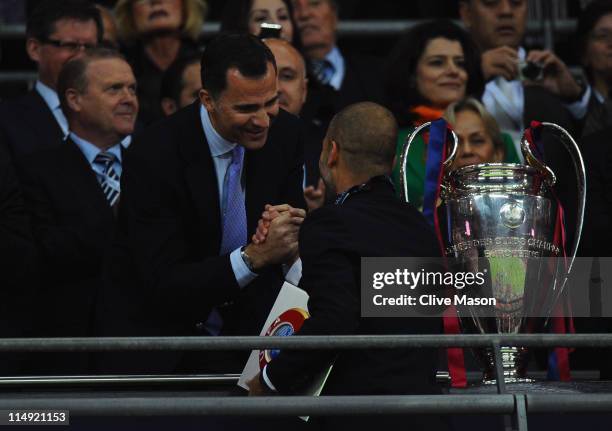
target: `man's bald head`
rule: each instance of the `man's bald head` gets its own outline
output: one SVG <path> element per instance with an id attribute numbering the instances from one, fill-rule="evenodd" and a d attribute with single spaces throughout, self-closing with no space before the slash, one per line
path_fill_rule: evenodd
<path id="1" fill-rule="evenodd" d="M 295 115 L 299 115 L 306 98 L 307 88 L 306 69 L 304 60 L 301 54 L 289 43 L 281 39 L 265 39 L 264 42 L 270 49 L 274 55 L 277 64 L 278 76 L 279 103 L 282 108 Z"/>
<path id="2" fill-rule="evenodd" d="M 335 141 L 339 148 L 340 157 L 344 162 L 346 167 L 353 175 L 367 177 L 391 173 L 395 152 L 398 128 L 397 123 L 392 113 L 380 105 L 370 102 L 362 102 L 347 107 L 334 116 L 329 126 L 325 140 L 326 142 Z"/>

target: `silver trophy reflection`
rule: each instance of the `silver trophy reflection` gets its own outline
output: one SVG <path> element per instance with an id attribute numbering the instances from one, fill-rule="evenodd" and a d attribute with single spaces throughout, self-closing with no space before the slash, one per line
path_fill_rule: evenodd
<path id="1" fill-rule="evenodd" d="M 487 295 L 497 300 L 493 309 L 464 305 L 456 307 L 463 333 L 496 333 L 507 334 L 539 332 L 546 318 L 550 317 L 560 297 L 575 257 L 581 235 L 586 194 L 586 174 L 581 154 L 575 141 L 563 128 L 551 123 L 542 123 L 542 128 L 552 130 L 570 154 L 575 167 L 579 198 L 574 244 L 567 260 L 557 258 L 563 254 L 554 236 L 557 219 L 557 203 L 553 196 L 553 187 L 556 181 L 555 174 L 534 156 L 524 135 L 521 141 L 521 148 L 526 164 L 490 163 L 466 166 L 456 170 L 450 170 L 457 153 L 457 136 L 452 132 L 453 142 L 449 156 L 443 163 L 443 171 L 441 197 L 446 207 L 449 231 L 446 240 L 446 255 L 455 258 L 464 271 L 483 271 L 489 274 Z M 529 381 L 525 378 L 526 362 L 526 349 L 519 347 L 501 347 L 504 374 L 506 383 Z M 400 160 L 400 177 L 402 200 L 409 201 L 406 168 L 411 142 L 432 123 L 425 123 L 413 131 L 404 145 Z M 484 383 L 494 383 L 493 353 L 490 348 L 476 351 L 484 366 Z"/>

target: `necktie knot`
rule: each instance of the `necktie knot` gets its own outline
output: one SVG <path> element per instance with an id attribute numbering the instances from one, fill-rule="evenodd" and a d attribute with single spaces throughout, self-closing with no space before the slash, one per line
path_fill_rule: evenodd
<path id="1" fill-rule="evenodd" d="M 109 152 L 103 151 L 102 151 L 94 158 L 94 163 L 101 165 L 104 169 L 105 174 L 117 159 L 117 157 L 113 154 Z"/>
<path id="2" fill-rule="evenodd" d="M 329 84 L 333 76 L 334 71 L 334 67 L 329 60 L 324 59 L 322 60 L 311 60 L 311 70 L 313 74 L 317 81 L 324 85 Z"/>
<path id="3" fill-rule="evenodd" d="M 238 165 L 242 165 L 242 164 L 244 157 L 244 147 L 240 145 L 236 145 L 232 151 L 232 156 L 231 165 L 235 166 Z"/>
<path id="4" fill-rule="evenodd" d="M 102 166 L 103 172 L 100 176 L 98 173 L 98 178 L 104 194 L 111 207 L 117 202 L 120 192 L 120 177 L 113 167 L 114 162 L 119 160 L 114 154 L 105 151 L 101 151 L 94 160 L 94 163 Z"/>

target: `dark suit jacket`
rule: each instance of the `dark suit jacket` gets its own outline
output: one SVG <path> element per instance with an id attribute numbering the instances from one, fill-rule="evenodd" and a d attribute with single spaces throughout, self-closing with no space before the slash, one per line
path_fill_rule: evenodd
<path id="1" fill-rule="evenodd" d="M 31 335 L 44 337 L 65 336 L 88 336 L 92 334 L 93 306 L 96 292 L 100 285 L 103 263 L 109 253 L 114 229 L 114 216 L 91 167 L 78 147 L 70 139 L 58 147 L 40 151 L 18 161 L 18 170 L 23 188 L 25 201 L 37 250 L 38 262 L 37 268 L 40 278 L 36 294 L 36 321 Z M 75 355 L 66 354 L 50 361 L 65 367 L 66 372 L 75 372 L 86 365 Z M 71 360 L 80 360 L 78 366 Z"/>
<path id="2" fill-rule="evenodd" d="M 12 286 L 17 286 L 26 276 L 34 254 L 31 234 L 24 207 L 21 189 L 8 150 L 0 143 L 0 254 L 3 264 L 3 281 Z M 13 328 L 2 325 L 0 331 L 9 331 Z M 12 302 L 7 300 L 2 302 L 7 306 Z"/>
<path id="3" fill-rule="evenodd" d="M 434 234 L 421 214 L 409 204 L 403 203 L 396 198 L 392 186 L 385 180 L 374 180 L 368 190 L 351 195 L 342 205 L 328 205 L 309 214 L 300 231 L 300 252 L 303 268 L 300 286 L 309 293 L 308 305 L 311 316 L 300 329 L 298 335 L 327 335 L 437 333 L 441 331 L 441 319 L 360 318 L 360 257 L 425 256 L 440 256 Z M 337 358 L 324 390 L 328 394 L 381 394 L 436 393 L 434 378 L 436 357 L 433 350 L 414 350 L 393 349 L 384 351 L 371 351 L 365 350 L 336 352 L 284 351 L 267 366 L 267 375 L 281 393 L 294 393 L 311 376 L 325 367 L 337 353 Z"/>
<path id="4" fill-rule="evenodd" d="M 324 131 L 335 114 L 348 105 L 359 102 L 367 101 L 382 103 L 383 99 L 381 60 L 349 53 L 341 52 L 345 60 L 345 75 L 339 91 L 328 85 L 320 85 L 313 76 L 309 77 L 308 93 L 306 102 L 301 111 L 301 118 L 308 122 L 313 122 Z"/>
<path id="5" fill-rule="evenodd" d="M 524 108 L 523 115 L 524 123 L 526 127 L 534 120 L 539 121 L 553 122 L 563 127 L 571 133 L 575 133 L 576 122 L 561 100 L 556 96 L 543 87 L 536 85 L 524 86 Z"/>
<path id="6" fill-rule="evenodd" d="M 33 266 L 35 262 L 35 249 L 27 219 L 22 198 L 21 192 L 8 150 L 0 142 L 0 256 L 2 271 L 2 300 L 0 304 L 0 337 L 20 337 L 29 336 L 31 309 L 35 296 L 32 290 L 35 280 Z M 23 374 L 23 362 L 25 358 L 24 354 L 7 353 L 0 358 L 0 368 L 5 375 Z"/>
<path id="7" fill-rule="evenodd" d="M 33 272 L 32 268 L 35 261 L 35 250 L 23 202 L 20 186 L 9 154 L 4 146 L 0 143 L 0 258 L 2 262 L 2 289 L 3 299 L 0 306 L 0 337 L 19 336 L 25 336 L 26 325 L 29 319 L 25 317 L 33 299 L 31 288 Z"/>
<path id="8" fill-rule="evenodd" d="M 547 131 L 541 136 L 544 147 L 544 158 L 546 165 L 552 169 L 558 179 L 555 188 L 556 193 L 564 208 L 567 240 L 566 249 L 569 254 L 573 244 L 577 215 L 577 200 L 576 175 L 572 160 L 557 135 Z M 561 126 L 577 140 L 578 124 L 559 98 L 540 86 L 526 86 L 524 93 L 524 123 L 527 128 L 532 121 L 550 122 Z"/>
<path id="9" fill-rule="evenodd" d="M 325 130 L 317 126 L 312 122 L 309 123 L 302 121 L 305 131 L 304 157 L 305 165 L 305 182 L 307 186 L 312 185 L 317 187 L 320 176 L 319 165 L 319 161 L 322 148 L 322 143 L 325 136 Z"/>
<path id="10" fill-rule="evenodd" d="M 612 256 L 612 150 L 611 141 L 612 127 L 608 127 L 584 138 L 581 144 L 583 158 L 585 163 L 587 174 L 587 202 L 581 242 L 578 255 L 586 257 Z M 612 349 L 593 349 L 579 348 L 570 356 L 573 369 L 599 369 L 601 373 L 601 378 L 608 380 L 612 378 Z M 589 289 L 589 296 L 590 304 L 596 309 L 602 307 L 602 300 L 605 296 L 603 291 L 609 284 L 609 270 L 603 267 L 606 261 L 600 260 L 601 270 L 591 273 L 592 280 L 584 285 L 584 289 Z M 612 333 L 612 318 L 604 316 L 609 315 L 609 310 L 603 309 L 603 317 L 575 318 L 574 322 L 577 333 Z M 598 283 L 594 283 L 599 277 L 603 279 Z"/>
<path id="11" fill-rule="evenodd" d="M 35 89 L 22 97 L 11 101 L 0 103 L 0 141 L 4 142 L 14 157 L 20 157 L 34 152 L 38 150 L 60 145 L 63 138 L 62 131 L 53 114 L 49 109 L 44 100 Z"/>
<path id="12" fill-rule="evenodd" d="M 257 334 L 261 329 L 281 284 L 279 267 L 264 271 L 257 279 L 241 290 L 236 281 L 228 255 L 219 256 L 222 233 L 217 181 L 213 162 L 201 123 L 198 102 L 151 126 L 135 139 L 125 159 L 125 171 L 122 177 L 122 195 L 119 213 L 119 230 L 111 273 L 113 281 L 106 290 L 107 297 L 100 312 L 102 333 L 109 335 L 206 335 L 204 323 L 213 307 L 218 307 L 224 321 L 223 334 Z M 259 150 L 245 152 L 246 207 L 249 237 L 254 233 L 265 204 L 287 203 L 301 208 L 305 207 L 302 194 L 303 164 L 301 128 L 297 119 L 282 110 L 272 126 L 265 146 Z M 163 366 L 171 369 L 175 365 L 169 358 Z M 198 362 L 200 367 L 207 367 L 207 359 Z"/>
<path id="13" fill-rule="evenodd" d="M 390 183 L 384 180 L 373 180 L 369 189 L 352 195 L 341 205 L 328 205 L 309 214 L 300 231 L 300 251 L 303 267 L 300 287 L 308 292 L 310 317 L 304 323 L 297 335 L 408 334 L 442 333 L 441 318 L 361 318 L 360 297 L 361 257 L 424 256 L 440 256 L 433 232 L 421 214 L 409 204 L 399 202 Z M 325 395 L 402 394 L 430 394 L 440 392 L 434 381 L 437 358 L 436 349 L 393 349 L 380 351 L 363 349 L 352 351 L 282 351 L 267 367 L 267 374 L 276 389 L 285 394 L 294 393 L 315 374 L 324 369 L 336 355 L 335 362 L 323 391 Z M 341 429 L 344 425 L 349 429 L 398 429 L 407 423 L 414 429 L 446 429 L 443 419 L 431 417 L 343 417 L 319 418 L 323 429 Z"/>

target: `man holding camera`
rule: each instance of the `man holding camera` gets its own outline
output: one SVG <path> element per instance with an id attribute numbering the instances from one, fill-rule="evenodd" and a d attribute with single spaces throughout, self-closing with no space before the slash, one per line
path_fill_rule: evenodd
<path id="1" fill-rule="evenodd" d="M 570 130 L 575 127 L 575 122 L 585 116 L 591 88 L 580 84 L 573 76 L 565 64 L 551 51 L 539 50 L 526 51 L 521 45 L 525 34 L 527 19 L 528 0 L 499 0 L 495 1 L 473 0 L 460 0 L 461 19 L 482 51 L 482 67 L 483 73 L 488 82 L 482 99 L 487 109 L 496 119 L 502 130 L 510 134 L 517 145 L 524 129 L 533 120 L 554 122 Z"/>

